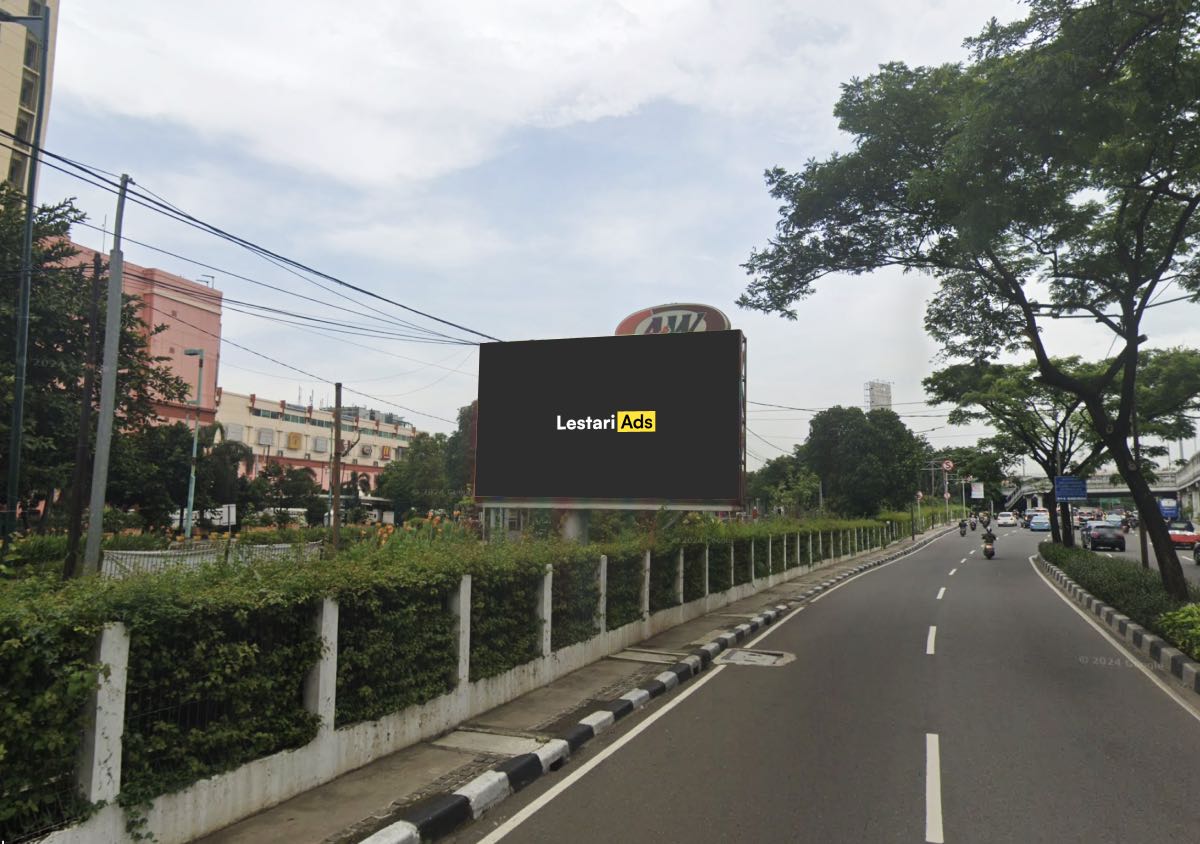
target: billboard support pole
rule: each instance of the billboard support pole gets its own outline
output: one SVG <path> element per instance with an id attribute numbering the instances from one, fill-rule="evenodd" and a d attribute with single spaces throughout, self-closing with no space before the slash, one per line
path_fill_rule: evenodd
<path id="1" fill-rule="evenodd" d="M 560 525 L 560 533 L 563 540 L 580 544 L 587 544 L 590 518 L 590 510 L 567 510 Z"/>

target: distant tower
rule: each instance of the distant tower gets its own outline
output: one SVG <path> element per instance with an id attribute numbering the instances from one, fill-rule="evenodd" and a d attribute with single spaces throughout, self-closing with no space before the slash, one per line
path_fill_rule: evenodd
<path id="1" fill-rule="evenodd" d="M 891 382 L 873 380 L 864 384 L 864 404 L 867 411 L 878 409 L 891 409 L 892 402 L 891 389 Z"/>

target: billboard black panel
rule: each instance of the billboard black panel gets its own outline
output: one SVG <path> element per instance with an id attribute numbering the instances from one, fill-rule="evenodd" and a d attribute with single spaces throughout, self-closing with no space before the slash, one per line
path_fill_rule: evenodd
<path id="1" fill-rule="evenodd" d="M 475 492 L 482 501 L 547 500 L 739 505 L 742 497 L 743 443 L 743 338 L 740 330 L 639 336 L 621 336 L 481 344 Z"/>

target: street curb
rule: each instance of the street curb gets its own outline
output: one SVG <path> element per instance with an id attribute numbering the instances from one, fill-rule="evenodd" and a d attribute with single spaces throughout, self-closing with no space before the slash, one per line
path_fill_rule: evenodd
<path id="1" fill-rule="evenodd" d="M 1152 662 L 1181 681 L 1184 688 L 1200 696 L 1200 664 L 1112 607 L 1101 602 L 1068 577 L 1062 570 L 1050 563 L 1039 554 L 1035 557 L 1041 566 L 1056 582 L 1060 589 L 1078 605 L 1087 610 L 1132 648 L 1148 656 Z"/>
<path id="2" fill-rule="evenodd" d="M 711 666 L 716 656 L 784 617 L 791 610 L 810 601 L 844 581 L 871 569 L 916 552 L 953 530 L 948 528 L 903 549 L 874 560 L 867 561 L 829 578 L 794 598 L 770 607 L 692 651 L 680 661 L 668 667 L 642 688 L 634 689 L 601 706 L 535 752 L 518 755 L 477 777 L 453 792 L 434 795 L 404 809 L 391 824 L 367 837 L 359 840 L 359 844 L 428 844 L 447 835 L 469 820 L 477 819 L 486 811 L 550 771 L 559 769 L 574 751 L 650 701 L 682 685 Z"/>

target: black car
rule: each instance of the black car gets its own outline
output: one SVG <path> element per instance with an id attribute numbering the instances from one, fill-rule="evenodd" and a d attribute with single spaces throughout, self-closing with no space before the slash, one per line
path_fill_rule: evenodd
<path id="1" fill-rule="evenodd" d="M 1107 548 L 1123 552 L 1126 546 L 1125 536 L 1118 526 L 1111 525 L 1093 525 L 1088 532 L 1086 543 L 1088 548 L 1095 550 Z"/>

